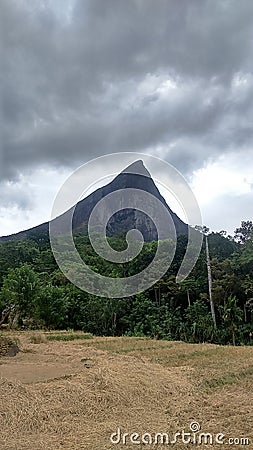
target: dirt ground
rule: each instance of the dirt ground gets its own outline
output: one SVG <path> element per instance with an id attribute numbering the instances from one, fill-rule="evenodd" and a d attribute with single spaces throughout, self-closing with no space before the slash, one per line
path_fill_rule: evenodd
<path id="1" fill-rule="evenodd" d="M 244 448 L 253 449 L 253 388 L 253 347 L 224 347 L 208 344 L 187 344 L 179 342 L 159 341 L 137 338 L 106 338 L 78 339 L 70 341 L 48 341 L 33 345 L 30 341 L 30 333 L 24 332 L 18 334 L 22 351 L 14 357 L 0 357 L 0 448 L 6 450 L 73 450 L 86 449 L 92 450 L 170 448 L 181 450 L 195 447 L 207 449 L 220 448 L 240 449 Z M 190 439 L 199 439 L 200 432 L 212 434 L 213 443 L 187 444 L 182 442 L 182 433 L 174 445 L 171 441 L 175 432 L 191 432 Z M 156 433 L 166 433 L 170 440 L 168 444 L 154 441 Z M 223 445 L 215 441 L 218 432 L 224 434 Z M 132 443 L 129 436 L 137 432 L 139 436 L 131 437 L 141 443 Z M 116 443 L 118 435 L 120 429 L 120 442 Z"/>

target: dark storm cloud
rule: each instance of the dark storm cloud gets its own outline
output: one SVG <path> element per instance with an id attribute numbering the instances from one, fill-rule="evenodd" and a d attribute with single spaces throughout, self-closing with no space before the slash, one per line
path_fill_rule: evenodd
<path id="1" fill-rule="evenodd" d="M 253 56 L 253 1 L 223 0 L 127 0 L 79 0 L 68 3 L 73 6 L 71 15 L 66 21 L 52 3 L 24 0 L 17 3 L 13 0 L 1 0 L 1 22 L 2 44 L 0 57 L 2 68 L 1 82 L 2 126 L 2 178 L 13 179 L 17 173 L 42 164 L 56 165 L 74 165 L 105 153 L 119 151 L 150 151 L 160 149 L 158 153 L 185 173 L 189 173 L 193 167 L 200 167 L 207 159 L 229 151 L 249 152 L 252 148 L 253 84 L 252 66 Z"/>

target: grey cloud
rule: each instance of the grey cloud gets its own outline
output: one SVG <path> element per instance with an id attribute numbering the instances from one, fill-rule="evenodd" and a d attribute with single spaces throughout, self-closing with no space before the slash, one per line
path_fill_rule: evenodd
<path id="1" fill-rule="evenodd" d="M 246 194 L 236 196 L 228 195 L 222 195 L 214 201 L 208 205 L 208 210 L 205 209 L 203 212 L 204 222 L 209 226 L 211 230 L 218 231 L 222 229 L 226 230 L 229 234 L 233 236 L 235 229 L 239 227 L 242 220 L 252 220 L 252 211 L 251 206 L 253 202 L 253 191 Z"/>
<path id="2" fill-rule="evenodd" d="M 42 8 L 42 2 L 25 0 L 18 5 L 14 0 L 2 0 L 1 11 L 2 46 L 0 55 L 3 68 L 1 79 L 2 115 L 2 179 L 13 179 L 18 173 L 39 165 L 74 165 L 105 153 L 119 151 L 148 151 L 160 147 L 164 157 L 186 174 L 199 167 L 209 158 L 238 149 L 243 153 L 252 148 L 252 131 L 253 93 L 252 70 L 253 53 L 252 49 L 253 35 L 252 27 L 253 5 L 252 0 L 204 0 L 200 2 L 196 0 L 127 0 L 86 0 L 68 1 L 73 3 L 72 15 L 69 22 L 63 21 L 52 7 Z M 161 81 L 170 78 L 178 85 L 177 89 L 163 96 L 159 90 L 138 88 L 151 76 L 158 77 Z M 234 88 L 233 81 L 237 73 L 249 78 L 245 88 Z"/>
<path id="3" fill-rule="evenodd" d="M 34 201 L 32 192 L 31 187 L 27 185 L 22 179 L 17 180 L 15 181 L 0 184 L 1 207 L 5 208 L 9 208 L 16 207 L 19 209 L 27 211 L 27 210 L 31 210 L 34 206 Z"/>

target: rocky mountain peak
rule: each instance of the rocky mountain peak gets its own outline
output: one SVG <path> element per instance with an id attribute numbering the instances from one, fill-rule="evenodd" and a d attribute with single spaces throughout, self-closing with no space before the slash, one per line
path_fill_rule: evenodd
<path id="1" fill-rule="evenodd" d="M 124 169 L 121 173 L 122 174 L 133 174 L 140 175 L 151 178 L 151 176 L 149 172 L 145 166 L 142 160 L 137 160 Z"/>
<path id="2" fill-rule="evenodd" d="M 139 195 L 138 190 L 147 192 L 157 198 L 165 207 L 173 220 L 177 235 L 188 235 L 188 225 L 183 222 L 170 208 L 160 193 L 149 172 L 145 166 L 142 160 L 136 160 L 126 168 L 109 183 L 93 192 L 81 201 L 77 203 L 73 214 L 71 210 L 67 211 L 58 218 L 59 234 L 64 234 L 66 231 L 66 224 L 65 217 L 70 214 L 73 215 L 72 228 L 74 232 L 86 234 L 89 218 L 94 208 L 98 202 L 109 194 L 119 190 L 130 188 L 131 189 L 136 189 L 136 195 Z M 107 229 L 110 236 L 114 236 L 121 235 L 132 229 L 138 229 L 142 234 L 145 241 L 157 240 L 157 231 L 153 222 L 147 215 L 134 208 L 121 209 L 110 218 Z M 38 226 L 4 238 L 0 238 L 2 240 L 17 239 L 39 235 L 48 235 L 49 223 L 47 222 Z M 164 232 L 162 239 L 170 237 L 170 233 Z M 103 224 L 103 212 L 101 209 L 101 220 Z M 164 217 L 164 227 L 166 230 L 166 220 Z M 155 206 L 154 213 L 156 215 Z"/>

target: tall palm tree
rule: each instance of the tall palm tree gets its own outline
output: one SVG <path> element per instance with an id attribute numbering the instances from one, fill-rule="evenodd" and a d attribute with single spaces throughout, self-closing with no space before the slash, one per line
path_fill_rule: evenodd
<path id="1" fill-rule="evenodd" d="M 209 298 L 211 310 L 212 317 L 214 324 L 215 329 L 216 327 L 216 318 L 214 304 L 212 294 L 212 281 L 211 264 L 209 252 L 209 250 L 208 237 L 206 233 L 205 237 L 206 247 L 206 254 L 207 270 L 208 280 L 209 294 Z"/>

